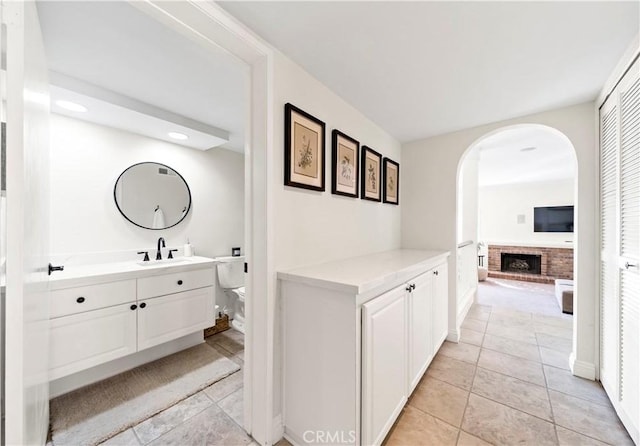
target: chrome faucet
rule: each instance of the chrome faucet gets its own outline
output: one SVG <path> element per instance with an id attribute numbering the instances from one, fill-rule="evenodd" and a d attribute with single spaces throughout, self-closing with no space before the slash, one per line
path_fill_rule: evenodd
<path id="1" fill-rule="evenodd" d="M 161 246 L 162 247 L 166 247 L 164 238 L 162 237 L 161 236 L 158 240 L 157 247 L 156 260 L 162 260 Z"/>

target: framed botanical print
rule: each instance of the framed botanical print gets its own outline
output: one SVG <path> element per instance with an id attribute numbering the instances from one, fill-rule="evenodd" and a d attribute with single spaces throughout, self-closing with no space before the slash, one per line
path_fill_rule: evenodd
<path id="1" fill-rule="evenodd" d="M 332 193 L 352 197 L 358 197 L 358 192 L 359 142 L 339 131 L 335 129 L 332 132 Z"/>
<path id="2" fill-rule="evenodd" d="M 366 146 L 362 146 L 361 157 L 361 199 L 381 202 L 381 170 L 382 158 L 381 154 Z"/>
<path id="3" fill-rule="evenodd" d="M 395 162 L 388 158 L 384 158 L 383 165 L 383 202 L 398 205 L 399 203 L 399 163 Z"/>
<path id="4" fill-rule="evenodd" d="M 284 185 L 319 191 L 325 191 L 325 123 L 287 102 L 285 106 L 285 150 Z"/>

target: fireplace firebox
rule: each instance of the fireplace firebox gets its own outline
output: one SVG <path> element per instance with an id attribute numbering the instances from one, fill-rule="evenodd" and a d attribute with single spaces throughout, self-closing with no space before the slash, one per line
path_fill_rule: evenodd
<path id="1" fill-rule="evenodd" d="M 532 274 L 541 275 L 541 256 L 532 254 L 506 253 L 501 253 L 501 272 L 508 272 L 526 274 Z"/>

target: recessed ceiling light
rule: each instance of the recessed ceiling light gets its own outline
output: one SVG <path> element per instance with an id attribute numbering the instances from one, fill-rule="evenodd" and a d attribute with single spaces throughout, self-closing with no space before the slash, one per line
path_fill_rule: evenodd
<path id="1" fill-rule="evenodd" d="M 55 102 L 57 106 L 66 110 L 76 112 L 81 112 L 83 113 L 88 111 L 88 109 L 84 106 L 70 101 L 62 100 L 58 100 Z"/>
<path id="2" fill-rule="evenodd" d="M 533 147 L 529 147 L 521 148 L 520 151 L 523 152 L 532 151 L 537 149 L 538 148 L 531 146 Z"/>
<path id="3" fill-rule="evenodd" d="M 188 138 L 189 137 L 185 134 L 177 132 L 169 132 L 168 135 L 170 137 L 177 140 L 187 140 Z"/>

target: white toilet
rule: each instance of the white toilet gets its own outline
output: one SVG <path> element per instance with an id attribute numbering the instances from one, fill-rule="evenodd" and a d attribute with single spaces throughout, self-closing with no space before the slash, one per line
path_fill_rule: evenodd
<path id="1" fill-rule="evenodd" d="M 244 315 L 245 293 L 244 280 L 244 256 L 230 257 L 222 259 L 217 265 L 218 280 L 221 288 L 224 290 L 225 294 L 229 297 L 233 307 L 233 314 L 231 323 L 232 327 L 244 334 L 244 324 L 245 320 Z"/>

